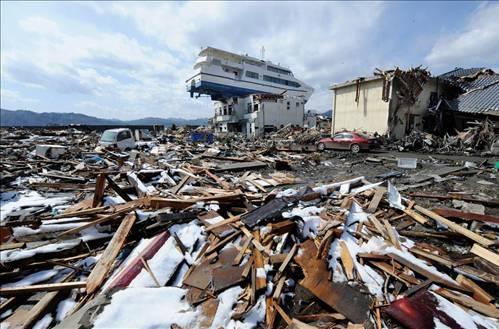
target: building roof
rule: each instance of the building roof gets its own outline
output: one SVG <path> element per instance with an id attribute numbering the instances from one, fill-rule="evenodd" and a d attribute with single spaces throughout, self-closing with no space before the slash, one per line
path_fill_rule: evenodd
<path id="1" fill-rule="evenodd" d="M 362 83 L 367 82 L 384 79 L 380 76 L 371 76 L 369 77 L 360 77 L 356 79 L 348 81 L 341 83 L 333 84 L 330 88 L 330 90 L 334 90 L 338 89 L 352 85 L 355 85 L 359 79 L 360 79 Z"/>
<path id="2" fill-rule="evenodd" d="M 439 76 L 450 83 L 459 87 L 463 92 L 456 98 L 447 102 L 451 110 L 468 113 L 475 113 L 499 115 L 499 75 L 490 69 L 480 68 L 471 68 L 469 69 L 457 68 L 454 70 L 446 73 Z"/>
<path id="3" fill-rule="evenodd" d="M 439 78 L 443 78 L 445 79 L 455 77 L 460 77 L 472 75 L 477 73 L 478 72 L 485 70 L 485 68 L 466 68 L 468 69 L 460 68 L 456 67 L 454 70 L 444 73 L 438 76 Z"/>

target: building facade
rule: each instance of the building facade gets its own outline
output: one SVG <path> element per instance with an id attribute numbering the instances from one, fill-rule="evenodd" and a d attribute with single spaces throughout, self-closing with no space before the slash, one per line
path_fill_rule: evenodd
<path id="1" fill-rule="evenodd" d="M 220 133 L 242 133 L 249 137 L 255 137 L 263 135 L 264 133 L 276 130 L 287 124 L 295 125 L 302 127 L 304 122 L 304 108 L 305 102 L 302 97 L 288 96 L 269 94 L 253 94 L 246 97 L 235 97 L 214 103 L 215 111 L 215 115 L 212 122 L 215 132 Z"/>
<path id="2" fill-rule="evenodd" d="M 408 71 L 403 71 L 397 68 L 396 70 L 382 72 L 372 77 L 361 78 L 332 86 L 330 90 L 333 90 L 332 133 L 344 130 L 355 130 L 388 135 L 389 137 L 400 138 L 414 129 L 423 130 L 423 118 L 429 106 L 438 101 L 441 89 L 437 78 L 431 78 L 426 70 L 412 69 Z"/>

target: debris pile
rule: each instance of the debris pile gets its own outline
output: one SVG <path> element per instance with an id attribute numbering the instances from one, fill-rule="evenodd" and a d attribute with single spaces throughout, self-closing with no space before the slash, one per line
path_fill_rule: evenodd
<path id="1" fill-rule="evenodd" d="M 342 180 L 318 184 L 302 184 L 307 177 L 278 169 L 306 160 L 296 155 L 288 157 L 265 148 L 252 150 L 236 141 L 229 147 L 223 144 L 204 145 L 184 143 L 180 131 L 177 142 L 145 143 L 142 152 L 93 151 L 92 140 L 81 134 L 61 135 L 50 140 L 30 132 L 8 133 L 11 149 L 2 144 L 1 245 L 1 265 L 0 312 L 2 327 L 147 328 L 320 328 L 393 327 L 396 323 L 407 328 L 496 328 L 499 314 L 496 304 L 499 259 L 496 252 L 498 216 L 484 213 L 486 208 L 497 208 L 499 201 L 456 194 L 436 195 L 415 190 L 403 196 L 390 180 L 371 183 L 364 177 L 346 173 Z M 464 171 L 460 166 L 411 181 L 419 183 Z M 67 148 L 64 154 L 37 152 L 37 146 L 52 144 Z M 455 208 L 427 207 L 428 200 L 454 200 Z M 386 160 L 366 158 L 370 165 Z M 386 173 L 381 179 L 401 176 Z"/>
<path id="2" fill-rule="evenodd" d="M 400 151 L 414 151 L 435 152 L 447 154 L 456 153 L 489 153 L 493 144 L 499 139 L 499 135 L 495 131 L 495 125 L 489 120 L 485 120 L 480 122 L 474 122 L 472 126 L 462 131 L 457 131 L 455 135 L 451 135 L 447 134 L 442 137 L 421 131 L 415 130 L 400 140 L 390 143 L 390 148 Z"/>

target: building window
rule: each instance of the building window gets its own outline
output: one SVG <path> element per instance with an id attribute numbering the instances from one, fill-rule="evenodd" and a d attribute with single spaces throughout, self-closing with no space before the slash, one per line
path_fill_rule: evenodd
<path id="1" fill-rule="evenodd" d="M 258 104 L 254 104 L 253 109 L 254 112 L 257 112 L 258 110 Z"/>
<path id="2" fill-rule="evenodd" d="M 251 71 L 246 71 L 246 76 L 253 79 L 259 79 L 259 74 Z"/>
<path id="3" fill-rule="evenodd" d="M 252 113 L 252 105 L 253 104 L 249 103 L 247 105 L 247 113 Z"/>
<path id="4" fill-rule="evenodd" d="M 232 105 L 229 105 L 228 108 L 228 115 L 232 115 Z"/>
<path id="5" fill-rule="evenodd" d="M 287 110 L 290 110 L 290 103 L 288 100 L 287 105 Z"/>
<path id="6" fill-rule="evenodd" d="M 227 106 L 224 106 L 223 115 L 227 115 Z"/>
<path id="7" fill-rule="evenodd" d="M 298 108 L 300 104 L 299 102 L 296 102 L 296 107 Z"/>

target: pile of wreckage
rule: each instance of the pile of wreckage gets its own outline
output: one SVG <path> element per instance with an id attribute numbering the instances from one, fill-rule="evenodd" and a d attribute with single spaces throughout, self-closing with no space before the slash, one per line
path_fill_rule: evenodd
<path id="1" fill-rule="evenodd" d="M 489 120 L 485 120 L 481 122 L 476 121 L 469 127 L 462 131 L 456 131 L 456 135 L 451 135 L 447 134 L 442 137 L 425 132 L 414 130 L 402 139 L 389 144 L 391 149 L 402 151 L 413 151 L 436 152 L 443 154 L 461 153 L 470 154 L 478 153 L 483 155 L 490 154 L 498 154 L 499 150 L 496 150 L 494 145 L 499 143 L 499 136 L 495 131 L 495 125 Z"/>
<path id="2" fill-rule="evenodd" d="M 457 194 L 443 196 L 413 193 L 402 196 L 390 181 L 371 182 L 362 177 L 308 187 L 289 172 L 277 171 L 290 161 L 261 151 L 247 152 L 170 143 L 149 146 L 142 152 L 93 151 L 89 137 L 81 135 L 60 136 L 56 142 L 68 152 L 38 153 L 35 145 L 40 136 L 10 136 L 12 149 L 2 146 L 1 243 L 0 319 L 4 328 L 215 328 L 426 328 L 498 328 L 497 294 L 499 259 L 497 252 L 497 216 L 446 208 L 431 209 L 418 200 L 430 198 L 458 199 L 492 208 L 499 207 L 499 200 L 467 197 Z"/>

